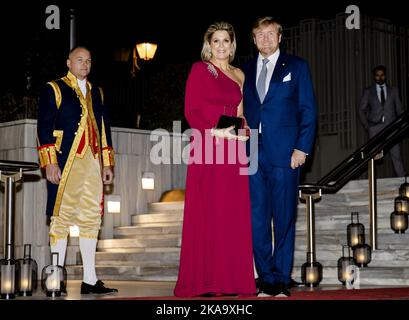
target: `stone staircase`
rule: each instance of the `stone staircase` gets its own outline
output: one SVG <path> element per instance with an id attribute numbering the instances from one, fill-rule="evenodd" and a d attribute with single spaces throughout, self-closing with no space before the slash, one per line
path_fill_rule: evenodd
<path id="1" fill-rule="evenodd" d="M 96 255 L 97 273 L 100 278 L 107 280 L 142 280 L 175 281 L 177 277 L 180 252 L 181 235 L 183 215 L 183 202 L 159 202 L 149 204 L 149 214 L 132 215 L 132 226 L 119 227 L 114 230 L 114 239 L 99 241 Z M 350 213 L 358 210 L 360 222 L 364 224 L 366 235 L 366 242 L 369 242 L 368 180 L 355 180 L 347 184 L 336 194 L 324 194 L 321 200 L 315 204 L 316 255 L 318 260 L 323 266 L 323 279 L 322 284 L 340 284 L 337 278 L 337 260 L 342 256 L 342 245 L 347 243 L 347 226 L 350 222 Z M 361 284 L 374 285 L 409 285 L 409 234 L 395 234 L 390 227 L 389 217 L 394 207 L 394 199 L 398 194 L 399 185 L 405 181 L 401 178 L 378 179 L 377 186 L 378 207 L 378 250 L 372 252 L 372 260 L 367 268 L 360 268 L 360 278 Z M 298 207 L 298 216 L 296 230 L 296 244 L 293 277 L 299 280 L 301 275 L 301 266 L 306 260 L 306 218 L 305 205 L 300 203 Z M 78 259 L 78 265 L 67 267 L 69 279 L 82 279 L 82 268 Z"/>

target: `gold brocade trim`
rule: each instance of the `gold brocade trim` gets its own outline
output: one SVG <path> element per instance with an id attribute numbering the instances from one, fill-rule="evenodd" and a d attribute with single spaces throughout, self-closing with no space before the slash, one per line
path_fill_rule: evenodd
<path id="1" fill-rule="evenodd" d="M 82 148 L 81 153 L 78 153 L 78 149 L 77 152 L 76 157 L 83 158 L 88 148 L 89 142 L 89 127 L 88 116 L 87 118 L 83 135 L 85 136 L 85 140 L 83 150 Z"/>
<path id="2" fill-rule="evenodd" d="M 113 148 L 110 146 L 108 146 L 106 135 L 106 132 L 104 123 L 104 119 L 102 118 L 101 142 L 102 144 L 102 158 L 103 166 L 113 166 L 115 165 L 114 152 Z"/>
<path id="3" fill-rule="evenodd" d="M 104 123 L 104 119 L 102 116 L 102 127 L 101 138 L 102 148 L 106 148 L 109 147 L 107 141 L 105 127 Z"/>
<path id="4" fill-rule="evenodd" d="M 83 115 L 80 122 L 77 132 L 69 153 L 60 181 L 58 188 L 53 212 L 53 216 L 58 216 L 65 187 L 67 179 L 77 152 L 80 141 L 86 127 L 86 124 L 88 112 L 85 99 L 83 98 L 75 77 L 72 73 L 68 72 L 67 76 L 61 79 L 75 91 L 80 100 Z M 92 86 L 87 82 L 90 88 Z"/>
<path id="5" fill-rule="evenodd" d="M 56 137 L 55 145 L 55 149 L 58 151 L 60 151 L 63 137 L 63 130 L 54 130 L 53 132 L 53 136 Z"/>
<path id="6" fill-rule="evenodd" d="M 100 135 L 94 113 L 93 112 L 93 108 L 91 92 L 91 86 L 90 86 L 88 91 L 87 92 L 87 101 L 89 116 L 91 123 L 95 130 L 97 145 L 97 151 L 99 155 L 99 160 L 101 168 L 102 168 L 101 150 L 101 140 Z"/>
<path id="7" fill-rule="evenodd" d="M 85 234 L 80 232 L 79 235 L 80 238 L 92 238 L 90 239 L 98 238 L 98 233 L 94 234 Z"/>
<path id="8" fill-rule="evenodd" d="M 52 246 L 56 245 L 58 240 L 63 240 L 67 239 L 68 233 L 67 236 L 63 237 L 59 237 L 53 234 L 49 234 L 50 241 L 50 245 Z"/>
<path id="9" fill-rule="evenodd" d="M 62 101 L 62 96 L 61 91 L 58 85 L 55 81 L 51 81 L 47 83 L 53 88 L 53 89 L 55 96 L 55 98 L 57 109 L 59 109 Z"/>
<path id="10" fill-rule="evenodd" d="M 50 164 L 57 164 L 58 162 L 56 153 L 56 149 L 54 145 L 46 145 L 48 146 L 40 147 L 38 149 L 40 163 L 40 167 L 43 168 Z"/>
<path id="11" fill-rule="evenodd" d="M 114 150 L 111 148 L 104 148 L 102 151 L 102 156 L 103 166 L 113 166 L 115 165 L 114 154 Z"/>

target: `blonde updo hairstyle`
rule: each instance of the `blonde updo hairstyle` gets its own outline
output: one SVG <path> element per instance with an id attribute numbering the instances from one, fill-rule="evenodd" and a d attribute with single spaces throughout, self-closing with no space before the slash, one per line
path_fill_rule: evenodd
<path id="1" fill-rule="evenodd" d="M 203 61 L 208 61 L 212 58 L 210 42 L 213 35 L 216 31 L 226 31 L 230 38 L 232 45 L 231 49 L 231 53 L 229 57 L 229 64 L 234 60 L 236 49 L 236 41 L 234 29 L 232 25 L 226 22 L 217 22 L 210 25 L 206 32 L 204 36 L 203 45 L 201 53 L 201 57 Z"/>

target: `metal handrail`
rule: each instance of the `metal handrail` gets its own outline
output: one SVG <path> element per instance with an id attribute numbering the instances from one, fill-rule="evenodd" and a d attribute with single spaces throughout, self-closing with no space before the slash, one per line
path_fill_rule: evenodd
<path id="1" fill-rule="evenodd" d="M 314 209 L 314 200 L 320 198 L 323 193 L 335 193 L 354 177 L 361 172 L 366 165 L 368 166 L 368 182 L 370 225 L 370 239 L 372 249 L 377 250 L 377 234 L 376 191 L 376 180 L 374 166 L 374 162 L 380 153 L 391 148 L 403 138 L 409 131 L 409 113 L 406 111 L 393 122 L 355 151 L 327 174 L 315 183 L 306 183 L 299 186 L 300 192 L 300 197 L 307 202 L 306 209 L 308 225 L 307 230 L 308 248 L 315 257 Z"/>
<path id="2" fill-rule="evenodd" d="M 0 160 L 0 171 L 11 172 L 17 172 L 21 170 L 24 171 L 30 171 L 39 169 L 39 164 L 34 162 L 13 161 L 7 160 Z"/>
<path id="3" fill-rule="evenodd" d="M 386 127 L 374 137 L 370 139 L 362 146 L 355 151 L 316 183 L 308 183 L 300 185 L 300 189 L 304 191 L 313 190 L 322 190 L 322 193 L 335 193 L 343 186 L 352 179 L 355 175 L 359 173 L 367 163 L 383 150 L 387 150 L 396 144 L 409 130 L 409 113 L 406 111 L 397 119 Z"/>
<path id="4" fill-rule="evenodd" d="M 5 185 L 4 208 L 3 212 L 4 242 L 4 257 L 9 260 L 14 258 L 14 247 L 15 209 L 15 204 L 16 182 L 20 181 L 23 176 L 23 172 L 36 170 L 40 167 L 38 163 L 17 161 L 0 160 L 0 185 L 2 181 Z"/>

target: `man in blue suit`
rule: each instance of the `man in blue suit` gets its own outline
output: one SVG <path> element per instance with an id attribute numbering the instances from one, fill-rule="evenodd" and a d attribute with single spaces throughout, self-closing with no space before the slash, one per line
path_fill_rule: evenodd
<path id="1" fill-rule="evenodd" d="M 243 67 L 245 78 L 243 93 L 244 97 L 244 112 L 249 128 L 259 132 L 258 150 L 257 155 L 250 155 L 252 161 L 258 161 L 258 170 L 254 175 L 250 175 L 250 185 L 253 233 L 253 248 L 255 264 L 260 282 L 260 294 L 290 296 L 289 288 L 294 281 L 291 277 L 293 261 L 300 167 L 304 164 L 307 156 L 312 152 L 317 118 L 316 103 L 308 65 L 302 58 L 280 52 L 279 45 L 282 35 L 282 25 L 270 17 L 264 17 L 257 20 L 252 30 L 254 42 L 259 52 L 258 56 Z M 274 227 L 274 252 L 272 246 L 272 220 Z"/>

